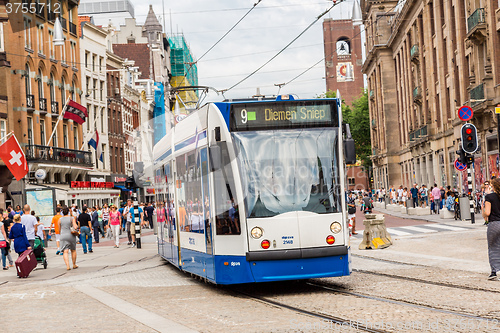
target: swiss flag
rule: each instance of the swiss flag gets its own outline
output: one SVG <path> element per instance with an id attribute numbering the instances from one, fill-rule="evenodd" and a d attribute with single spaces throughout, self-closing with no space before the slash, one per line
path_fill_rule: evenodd
<path id="1" fill-rule="evenodd" d="M 25 155 L 20 146 L 17 140 L 13 134 L 5 143 L 0 146 L 0 157 L 4 162 L 16 179 L 18 181 L 22 179 L 28 172 L 28 167 Z"/>

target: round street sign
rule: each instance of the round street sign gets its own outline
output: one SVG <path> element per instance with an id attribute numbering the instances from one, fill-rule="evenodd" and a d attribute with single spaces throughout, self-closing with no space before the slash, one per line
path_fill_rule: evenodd
<path id="1" fill-rule="evenodd" d="M 463 106 L 459 108 L 458 113 L 458 117 L 463 121 L 468 121 L 472 119 L 473 115 L 473 110 L 468 106 Z"/>
<path id="2" fill-rule="evenodd" d="M 455 169 L 458 171 L 465 171 L 467 168 L 468 167 L 457 160 L 459 159 L 456 159 L 454 163 Z"/>

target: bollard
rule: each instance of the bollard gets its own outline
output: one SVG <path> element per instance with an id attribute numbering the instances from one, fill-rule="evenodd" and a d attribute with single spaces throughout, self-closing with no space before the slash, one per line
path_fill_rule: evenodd
<path id="1" fill-rule="evenodd" d="M 133 203 L 134 207 L 134 221 L 132 221 L 134 225 L 134 229 L 135 239 L 137 249 L 141 249 L 141 233 L 140 216 L 137 198 L 137 188 L 135 188 L 132 194 Z M 132 225 L 131 228 L 132 230 Z"/>
<path id="2" fill-rule="evenodd" d="M 385 224 L 385 219 L 384 215 L 374 214 L 366 214 L 365 216 L 366 220 L 363 221 L 365 228 L 363 235 L 363 241 L 359 244 L 359 249 L 362 250 L 370 248 L 371 249 L 379 249 L 385 248 L 392 245 L 392 241 L 391 237 L 387 231 Z"/>

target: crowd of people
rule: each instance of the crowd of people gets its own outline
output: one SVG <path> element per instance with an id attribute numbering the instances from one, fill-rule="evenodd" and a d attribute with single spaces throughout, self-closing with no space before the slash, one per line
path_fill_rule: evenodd
<path id="1" fill-rule="evenodd" d="M 15 265 L 11 255 L 12 250 L 19 255 L 35 246 L 35 240 L 37 236 L 46 248 L 49 239 L 56 242 L 56 255 L 62 255 L 68 270 L 78 268 L 77 262 L 77 247 L 80 243 L 84 254 L 93 253 L 93 244 L 98 243 L 103 239 L 114 239 L 114 248 L 120 248 L 120 234 L 127 232 L 128 246 L 136 247 L 134 224 L 136 213 L 131 199 L 118 208 L 115 204 L 89 207 L 83 206 L 80 210 L 77 205 L 68 206 L 57 205 L 49 229 L 41 222 L 35 211 L 31 211 L 30 205 L 25 204 L 22 210 L 20 204 L 14 208 L 10 206 L 5 210 L 0 208 L 0 245 L 3 241 L 6 247 L 0 247 L 3 270 L 7 270 Z M 161 202 L 156 209 L 152 203 L 140 203 L 137 214 L 139 218 L 140 228 L 153 228 L 153 216 L 157 215 L 160 223 L 165 221 L 165 209 Z"/>

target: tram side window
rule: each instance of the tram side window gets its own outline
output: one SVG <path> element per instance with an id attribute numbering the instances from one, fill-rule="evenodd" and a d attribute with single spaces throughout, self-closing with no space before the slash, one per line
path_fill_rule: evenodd
<path id="1" fill-rule="evenodd" d="M 237 235 L 241 234 L 238 208 L 233 173 L 231 167 L 228 149 L 226 142 L 220 142 L 218 143 L 221 153 L 221 168 L 213 172 L 214 178 L 214 186 L 216 217 L 216 235 Z"/>
<path id="2" fill-rule="evenodd" d="M 181 231 L 201 233 L 204 233 L 205 227 L 205 221 L 203 212 L 202 197 L 201 171 L 196 156 L 197 152 L 194 151 L 178 157 L 176 161 L 177 165 L 178 178 L 176 186 L 177 188 L 179 206 L 178 210 L 179 218 L 179 227 Z"/>

